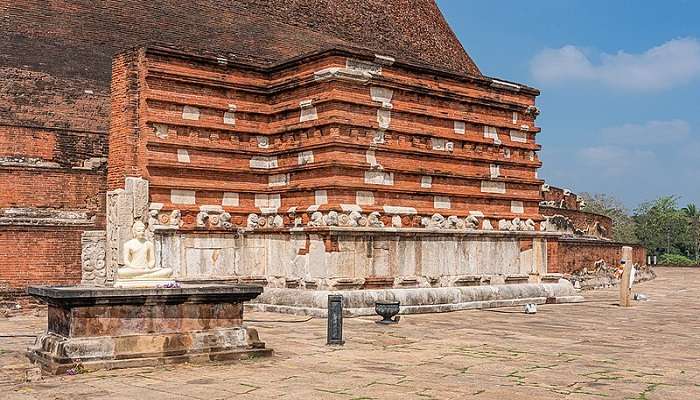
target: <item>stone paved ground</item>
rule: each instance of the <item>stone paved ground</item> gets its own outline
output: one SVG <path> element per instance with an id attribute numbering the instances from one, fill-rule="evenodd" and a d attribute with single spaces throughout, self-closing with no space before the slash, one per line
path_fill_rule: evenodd
<path id="1" fill-rule="evenodd" d="M 277 352 L 273 358 L 247 361 L 226 365 L 184 365 L 166 368 L 106 371 L 74 376 L 53 377 L 34 382 L 22 383 L 27 363 L 20 352 L 33 341 L 28 337 L 0 338 L 0 398 L 5 399 L 255 399 L 279 398 L 292 399 L 546 399 L 700 399 L 700 269 L 658 269 L 658 279 L 638 285 L 635 289 L 649 295 L 650 301 L 635 303 L 633 308 L 623 309 L 616 306 L 617 288 L 585 293 L 584 304 L 540 306 L 537 315 L 526 315 L 518 308 L 425 315 L 405 316 L 397 326 L 388 327 L 376 325 L 371 318 L 345 319 L 347 345 L 342 348 L 325 347 L 325 321 L 317 319 L 294 323 L 304 318 L 276 314 L 250 313 L 246 318 L 273 322 L 249 322 L 259 328 L 261 336 Z M 0 319 L 0 336 L 23 334 L 30 335 L 42 329 L 45 315 L 26 315 Z"/>

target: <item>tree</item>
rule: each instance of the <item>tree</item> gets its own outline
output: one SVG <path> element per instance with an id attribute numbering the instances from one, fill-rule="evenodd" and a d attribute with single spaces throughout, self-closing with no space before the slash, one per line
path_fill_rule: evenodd
<path id="1" fill-rule="evenodd" d="M 642 203 L 635 211 L 634 220 L 636 224 L 635 234 L 651 253 L 658 254 L 668 253 L 686 255 L 695 250 L 695 240 L 691 238 L 691 234 L 687 217 L 678 207 L 676 196 L 663 196 L 653 201 Z"/>
<path id="2" fill-rule="evenodd" d="M 586 202 L 582 210 L 606 216 L 612 219 L 613 223 L 613 231 L 612 236 L 614 240 L 626 243 L 638 243 L 639 241 L 635 233 L 635 223 L 626 207 L 618 200 L 613 196 L 605 194 L 598 194 L 580 193 Z"/>
<path id="3" fill-rule="evenodd" d="M 695 261 L 698 261 L 700 250 L 700 210 L 692 202 L 682 209 L 683 213 L 688 220 L 691 235 L 691 239 L 693 239 Z"/>

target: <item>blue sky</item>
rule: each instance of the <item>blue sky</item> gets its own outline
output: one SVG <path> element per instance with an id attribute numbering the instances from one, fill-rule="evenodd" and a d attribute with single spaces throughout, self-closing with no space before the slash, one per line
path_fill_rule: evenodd
<path id="1" fill-rule="evenodd" d="M 534 2 L 507 0 L 492 2 L 465 0 L 438 0 L 438 4 L 467 51 L 485 75 L 516 81 L 541 89 L 538 105 L 542 111 L 537 124 L 543 128 L 537 140 L 544 146 L 540 156 L 544 164 L 538 175 L 553 185 L 571 189 L 575 192 L 607 193 L 615 196 L 632 209 L 641 202 L 665 195 L 679 195 L 681 205 L 692 202 L 700 205 L 700 25 L 700 2 L 691 0 L 643 1 L 622 0 L 610 1 L 539 0 Z"/>

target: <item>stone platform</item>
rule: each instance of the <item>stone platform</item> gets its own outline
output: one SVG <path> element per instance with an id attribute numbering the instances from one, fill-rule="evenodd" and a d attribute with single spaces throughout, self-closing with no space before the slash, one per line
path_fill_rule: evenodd
<path id="1" fill-rule="evenodd" d="M 346 316 L 364 316 L 375 315 L 375 301 L 401 301 L 401 314 L 411 314 L 445 312 L 472 309 L 481 309 L 522 305 L 530 303 L 545 304 L 577 303 L 584 301 L 570 282 L 562 278 L 557 283 L 521 283 L 513 284 L 458 287 L 417 288 L 366 290 L 350 290 L 336 291 L 266 288 L 264 293 L 247 305 L 251 310 L 326 317 L 327 309 L 328 295 L 333 294 L 343 295 L 343 311 Z"/>
<path id="2" fill-rule="evenodd" d="M 260 341 L 256 329 L 243 327 L 243 303 L 253 299 L 263 292 L 261 287 L 237 285 L 195 285 L 178 288 L 158 289 L 129 289 L 78 287 L 30 287 L 27 292 L 48 304 L 48 330 L 36 339 L 35 346 L 28 351 L 28 357 L 46 372 L 53 374 L 62 374 L 80 363 L 87 370 L 108 369 L 189 362 L 223 361 L 271 355 L 272 349 L 265 349 L 265 343 Z"/>

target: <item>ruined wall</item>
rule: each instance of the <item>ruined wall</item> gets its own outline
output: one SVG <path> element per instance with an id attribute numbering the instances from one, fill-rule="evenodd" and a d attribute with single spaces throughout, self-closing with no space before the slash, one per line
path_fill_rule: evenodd
<path id="1" fill-rule="evenodd" d="M 379 287 L 431 287 L 462 286 L 509 282 L 513 279 L 528 281 L 530 274 L 545 274 L 547 267 L 547 235 L 528 232 L 492 232 L 412 229 L 400 230 L 327 228 L 286 233 L 247 231 L 238 235 L 164 232 L 155 235 L 159 266 L 171 268 L 179 280 L 214 280 L 221 279 L 260 284 L 270 287 L 318 289 L 324 290 Z"/>
<path id="2" fill-rule="evenodd" d="M 539 217 L 540 184 L 535 172 L 540 165 L 537 154 L 534 99 L 538 92 L 522 86 L 484 78 L 467 78 L 397 63 L 391 58 L 369 58 L 340 50 L 310 55 L 301 62 L 284 62 L 270 68 L 231 63 L 160 47 L 121 54 L 114 62 L 112 121 L 110 132 L 109 188 L 120 188 L 128 175 L 149 180 L 149 192 L 156 219 L 167 218 L 174 210 L 181 214 L 180 230 L 229 230 L 236 227 L 277 228 L 324 224 L 329 212 L 371 214 L 376 212 L 382 226 L 405 227 L 428 225 L 425 219 L 437 214 L 463 219 L 454 224 L 466 224 L 464 218 L 473 216 L 491 226 L 516 219 L 514 231 L 527 220 L 533 221 L 522 230 L 534 230 Z"/>
<path id="3" fill-rule="evenodd" d="M 14 227 L 8 230 L 0 225 L 0 278 L 0 282 L 7 288 L 22 288 L 34 284 L 74 284 L 80 282 L 81 276 L 81 238 L 82 228 L 21 227 Z"/>
<path id="4" fill-rule="evenodd" d="M 540 211 L 543 216 L 547 218 L 551 218 L 557 216 L 567 225 L 566 230 L 568 234 L 576 236 L 609 240 L 613 238 L 613 221 L 609 217 L 593 213 L 587 212 L 581 210 L 585 204 L 584 200 L 579 196 L 567 189 L 563 189 L 547 185 L 543 185 L 542 190 L 542 195 L 543 199 L 540 203 Z"/>
<path id="5" fill-rule="evenodd" d="M 0 124 L 0 236 L 0 251 L 3 260 L 0 264 L 0 283 L 11 288 L 23 287 L 29 284 L 54 283 L 77 283 L 80 279 L 80 236 L 83 229 L 98 229 L 104 227 L 104 194 L 106 190 L 106 170 L 107 140 L 106 133 L 49 128 L 34 128 L 23 126 L 9 126 Z"/>
<path id="6" fill-rule="evenodd" d="M 596 262 L 603 259 L 608 265 L 615 266 L 619 265 L 622 255 L 622 248 L 625 244 L 613 242 L 609 242 L 590 240 L 564 239 L 560 239 L 557 248 L 556 260 L 558 272 L 568 274 L 587 268 L 592 271 Z M 641 265 L 646 265 L 646 251 L 641 245 L 633 246 L 633 263 Z"/>

